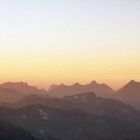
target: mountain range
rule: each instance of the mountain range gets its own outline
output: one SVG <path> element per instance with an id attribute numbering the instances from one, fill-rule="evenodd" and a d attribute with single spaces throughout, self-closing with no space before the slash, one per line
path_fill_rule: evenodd
<path id="1" fill-rule="evenodd" d="M 0 129 L 1 131 L 0 136 L 0 140 L 4 135 L 5 140 L 11 140 L 10 138 L 15 135 L 13 139 L 17 137 L 21 140 L 20 136 L 25 140 L 35 140 L 33 139 L 42 140 L 107 140 L 109 139 L 114 140 L 140 140 L 140 134 L 139 132 L 140 128 L 140 103 L 140 83 L 133 80 L 117 91 L 113 91 L 110 87 L 104 84 L 99 84 L 94 81 L 87 85 L 75 84 L 71 86 L 63 85 L 53 86 L 52 85 L 48 91 L 42 90 L 35 87 L 30 86 L 26 83 L 20 82 L 14 83 L 10 82 L 6 83 L 0 85 L 0 121 Z M 9 101 L 10 99 L 15 101 Z M 30 138 L 24 138 L 28 136 Z M 4 94 L 5 98 L 2 96 Z"/>
<path id="2" fill-rule="evenodd" d="M 50 86 L 48 93 L 50 95 L 55 97 L 59 97 L 61 98 L 65 96 L 75 95 L 75 94 L 87 92 L 94 92 L 97 96 L 101 97 L 99 96 L 104 97 L 111 97 L 114 92 L 112 88 L 105 84 L 100 84 L 95 81 L 92 81 L 91 83 L 84 85 L 82 85 L 78 83 L 76 83 L 70 86 L 62 84 L 60 85 L 54 85 Z"/>
<path id="3" fill-rule="evenodd" d="M 64 99 L 58 99 L 54 98 L 54 102 L 52 97 L 50 102 L 46 101 L 46 105 L 37 104 L 35 105 L 31 105 L 24 107 L 12 109 L 6 108 L 0 108 L 0 119 L 7 121 L 12 124 L 25 129 L 31 133 L 35 138 L 42 140 L 48 140 L 48 136 L 53 136 L 53 139 L 66 140 L 110 140 L 108 139 L 115 140 L 140 140 L 140 134 L 139 132 L 140 128 L 140 112 L 131 107 L 120 102 L 112 99 L 106 99 L 101 97 L 97 97 L 94 93 L 84 93 L 75 95 L 63 98 Z"/>
<path id="4" fill-rule="evenodd" d="M 22 82 L 6 82 L 8 83 L 4 83 L 0 85 L 0 103 L 13 103 L 18 101 L 22 99 L 27 96 L 35 94 L 45 94 L 46 92 L 45 90 L 39 89 L 35 87 L 30 86 L 26 83 Z"/>
<path id="5" fill-rule="evenodd" d="M 90 92 L 94 92 L 95 93 L 97 97 L 101 97 L 114 99 L 130 105 L 136 108 L 136 109 L 140 109 L 140 82 L 137 82 L 133 80 L 127 83 L 127 84 L 117 91 L 115 91 L 107 85 L 105 84 L 100 84 L 95 81 L 92 82 L 86 85 L 82 85 L 78 83 L 74 84 L 70 86 L 62 84 L 60 85 L 51 85 L 48 91 L 34 87 L 30 86 L 26 83 L 22 82 L 15 82 L 17 83 L 12 82 L 8 82 L 0 85 L 0 106 L 20 106 L 36 104 L 36 103 L 45 104 L 46 100 L 46 99 L 55 98 L 62 98 L 82 93 Z"/>

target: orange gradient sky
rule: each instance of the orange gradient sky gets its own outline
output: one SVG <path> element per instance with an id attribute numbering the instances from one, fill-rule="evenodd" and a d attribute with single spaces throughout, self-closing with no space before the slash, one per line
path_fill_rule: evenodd
<path id="1" fill-rule="evenodd" d="M 90 0 L 86 1 L 74 0 L 60 1 L 56 0 L 49 1 L 41 0 L 22 1 L 14 0 L 12 2 L 9 0 L 0 1 L 0 20 L 1 18 L 0 27 L 0 83 L 8 81 L 26 81 L 33 85 L 46 88 L 51 84 L 63 83 L 70 84 L 77 82 L 85 84 L 95 80 L 101 83 L 106 83 L 116 89 L 123 85 L 127 82 L 132 79 L 140 81 L 140 17 L 139 19 L 140 11 L 140 1 L 120 0 L 116 1 L 108 0 L 94 1 Z"/>

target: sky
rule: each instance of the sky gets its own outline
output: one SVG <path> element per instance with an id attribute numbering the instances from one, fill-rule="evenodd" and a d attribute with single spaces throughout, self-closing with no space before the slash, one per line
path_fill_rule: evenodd
<path id="1" fill-rule="evenodd" d="M 33 85 L 46 88 L 51 84 L 57 84 L 61 83 L 70 84 L 77 82 L 84 84 L 94 80 L 98 81 L 100 83 L 107 83 L 115 89 L 119 88 L 125 83 L 132 79 L 140 81 L 140 17 L 139 19 L 140 11 L 140 0 L 64 0 L 26 0 L 22 1 L 16 0 L 0 0 L 0 83 L 8 81 L 26 81 Z"/>

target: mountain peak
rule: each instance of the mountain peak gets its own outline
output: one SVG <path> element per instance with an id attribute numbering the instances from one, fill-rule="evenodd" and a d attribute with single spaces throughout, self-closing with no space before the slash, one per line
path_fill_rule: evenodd
<path id="1" fill-rule="evenodd" d="M 134 81 L 136 80 L 130 80 L 132 81 L 128 82 L 129 83 L 124 86 L 126 87 L 133 87 L 140 86 L 140 82 Z"/>
<path id="2" fill-rule="evenodd" d="M 76 82 L 78 83 L 76 83 L 71 86 L 81 86 L 80 83 Z"/>
<path id="3" fill-rule="evenodd" d="M 65 96 L 76 95 L 79 93 L 93 92 L 98 96 L 105 97 L 109 98 L 108 97 L 112 96 L 112 93 L 114 93 L 113 89 L 108 86 L 105 84 L 100 84 L 95 81 L 92 81 L 92 82 L 88 84 L 84 84 L 76 83 L 72 85 L 64 85 L 64 84 L 52 86 L 50 87 L 48 92 L 50 96 L 51 95 L 52 96 L 61 98 Z"/>
<path id="4" fill-rule="evenodd" d="M 134 98 L 134 95 L 139 95 L 140 87 L 140 82 L 139 82 L 132 80 L 129 82 L 117 92 L 119 93 L 129 95 L 127 94 L 132 95 L 133 95 Z"/>
<path id="5" fill-rule="evenodd" d="M 66 85 L 62 83 L 59 85 L 62 86 L 62 87 Z"/>
<path id="6" fill-rule="evenodd" d="M 46 91 L 42 89 L 39 89 L 35 87 L 29 85 L 25 82 L 7 82 L 2 84 L 1 83 L 0 88 L 5 89 L 14 90 L 18 91 L 18 94 L 20 92 L 21 93 L 27 94 L 32 93 L 30 94 L 35 94 L 38 93 L 36 94 L 42 93 L 42 94 L 46 93 Z"/>
<path id="7" fill-rule="evenodd" d="M 17 87 L 29 87 L 29 85 L 25 82 L 7 82 L 0 85 L 1 86 L 6 88 Z"/>
<path id="8" fill-rule="evenodd" d="M 99 84 L 95 81 L 93 81 L 89 84 L 93 85 L 94 84 Z"/>
<path id="9" fill-rule="evenodd" d="M 132 80 L 127 84 L 137 84 L 140 83 L 134 80 Z"/>

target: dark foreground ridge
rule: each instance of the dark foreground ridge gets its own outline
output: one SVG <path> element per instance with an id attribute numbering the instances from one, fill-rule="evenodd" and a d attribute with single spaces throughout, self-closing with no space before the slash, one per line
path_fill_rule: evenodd
<path id="1" fill-rule="evenodd" d="M 0 120 L 0 140 L 38 140 L 32 136 L 31 135 L 30 133 L 22 129 L 16 127 L 2 120 Z"/>

